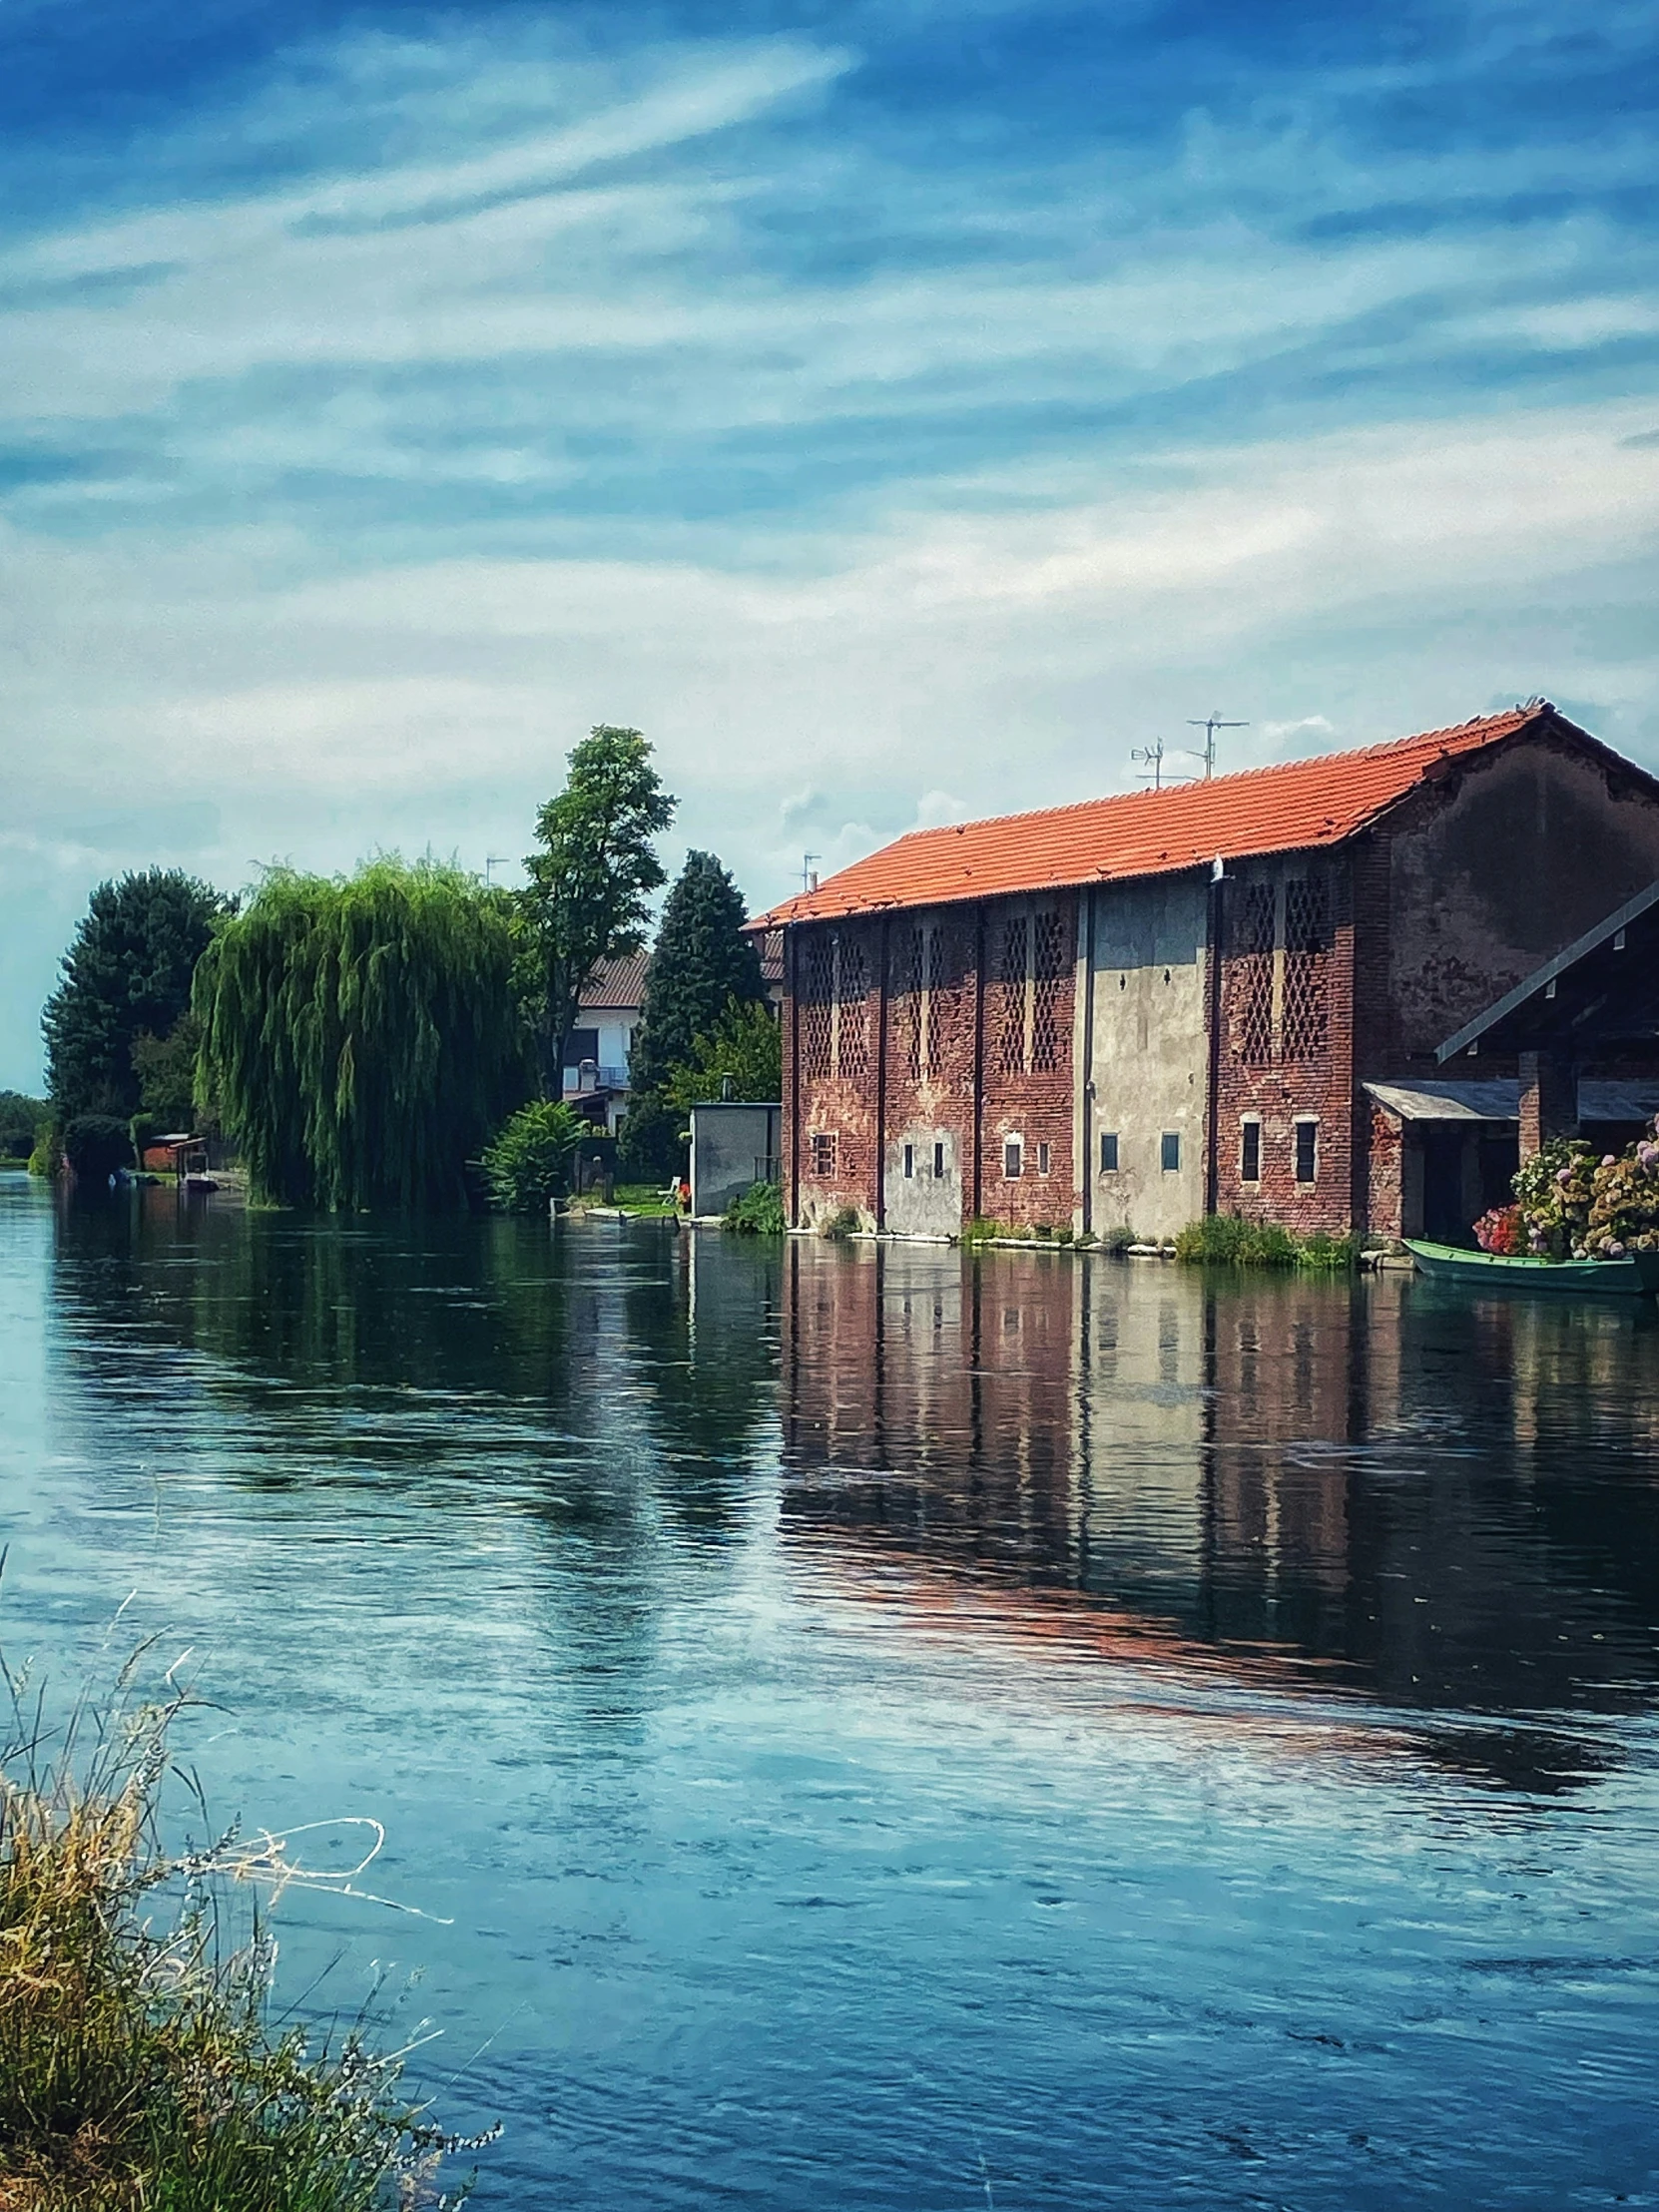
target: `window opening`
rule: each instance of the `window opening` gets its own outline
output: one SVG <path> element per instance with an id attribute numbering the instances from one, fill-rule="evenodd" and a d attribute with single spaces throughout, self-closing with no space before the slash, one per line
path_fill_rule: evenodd
<path id="1" fill-rule="evenodd" d="M 1160 1152 L 1162 1172 L 1179 1172 L 1181 1165 L 1181 1140 L 1179 1132 L 1162 1132 Z"/>
<path id="2" fill-rule="evenodd" d="M 1003 1171 L 1005 1179 L 1018 1179 L 1022 1174 L 1023 1169 L 1022 1154 L 1022 1141 L 1016 1137 L 1004 1141 L 1003 1156 Z"/>
<path id="3" fill-rule="evenodd" d="M 831 1179 L 836 1175 L 838 1146 L 836 1133 L 814 1133 L 811 1138 L 812 1170 L 815 1177 Z"/>
<path id="4" fill-rule="evenodd" d="M 1050 1145 L 1046 1142 L 1039 1142 L 1037 1149 L 1037 1171 L 1040 1176 L 1047 1176 L 1050 1172 Z"/>
<path id="5" fill-rule="evenodd" d="M 935 1179 L 942 1179 L 945 1173 L 945 1145 L 941 1142 L 935 1142 L 933 1149 L 933 1172 Z"/>
<path id="6" fill-rule="evenodd" d="M 1247 1121 L 1242 1124 L 1241 1139 L 1241 1180 L 1248 1183 L 1260 1181 L 1261 1124 L 1257 1121 Z"/>
<path id="7" fill-rule="evenodd" d="M 902 1169 L 903 1179 L 913 1179 L 914 1171 L 914 1153 L 912 1145 L 907 1144 L 903 1148 Z"/>
<path id="8" fill-rule="evenodd" d="M 1119 1165 L 1119 1137 L 1117 1132 L 1102 1132 L 1099 1139 L 1100 1174 L 1117 1173 Z"/>
<path id="9" fill-rule="evenodd" d="M 1302 1120 L 1295 1124 L 1295 1177 L 1298 1184 L 1313 1184 L 1317 1178 L 1317 1155 L 1318 1123 L 1311 1120 Z"/>

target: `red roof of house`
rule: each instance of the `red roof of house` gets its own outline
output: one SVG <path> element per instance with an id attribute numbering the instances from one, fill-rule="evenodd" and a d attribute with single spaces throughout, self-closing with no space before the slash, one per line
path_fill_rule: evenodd
<path id="1" fill-rule="evenodd" d="M 795 896 L 748 925 L 752 929 L 903 906 L 913 907 L 1188 869 L 1211 861 L 1336 844 L 1351 836 L 1435 774 L 1443 762 L 1487 747 L 1545 719 L 1583 738 L 1545 703 L 1475 719 L 1458 726 L 1372 747 L 1042 811 L 910 832 L 827 879 L 817 890 Z"/>
<path id="2" fill-rule="evenodd" d="M 579 1004 L 581 1011 L 613 1009 L 622 1010 L 636 1009 L 643 1006 L 646 971 L 649 963 L 649 952 L 643 951 L 603 962 L 590 978 L 580 995 Z"/>

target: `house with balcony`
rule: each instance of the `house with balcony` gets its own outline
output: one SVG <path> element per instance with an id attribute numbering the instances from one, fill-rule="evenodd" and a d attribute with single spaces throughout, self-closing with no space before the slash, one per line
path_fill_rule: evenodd
<path id="1" fill-rule="evenodd" d="M 608 1134 L 616 1134 L 630 1101 L 629 1072 L 633 1037 L 641 1018 L 649 953 L 642 951 L 602 963 L 590 978 L 579 1001 L 577 1022 L 566 1038 L 562 1088 L 565 1101 Z"/>

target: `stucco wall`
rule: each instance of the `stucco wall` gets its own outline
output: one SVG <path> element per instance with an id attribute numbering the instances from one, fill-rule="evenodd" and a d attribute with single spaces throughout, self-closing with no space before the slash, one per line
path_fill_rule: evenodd
<path id="1" fill-rule="evenodd" d="M 691 1158 L 692 1212 L 702 1217 L 721 1213 L 757 1181 L 769 1179 L 771 1162 L 778 1154 L 782 1107 L 762 1103 L 708 1102 L 694 1106 L 691 1117 L 692 1137 Z"/>
<path id="2" fill-rule="evenodd" d="M 1093 893 L 1093 1008 L 1090 1068 L 1093 1095 L 1084 1099 L 1084 1172 L 1089 1179 L 1089 1225 L 1097 1232 L 1129 1225 L 1147 1235 L 1171 1236 L 1203 1213 L 1207 1051 L 1205 986 L 1206 882 L 1187 874 L 1102 887 Z M 1161 1167 L 1161 1140 L 1166 1131 L 1179 1135 L 1181 1165 L 1174 1173 Z M 1116 1133 L 1118 1162 L 1115 1172 L 1101 1173 L 1100 1134 Z"/>

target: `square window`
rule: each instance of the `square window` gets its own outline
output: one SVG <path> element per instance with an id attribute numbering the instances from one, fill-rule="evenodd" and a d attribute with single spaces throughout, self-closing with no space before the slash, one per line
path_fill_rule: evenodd
<path id="1" fill-rule="evenodd" d="M 837 1166 L 837 1136 L 833 1133 L 815 1133 L 811 1139 L 812 1171 L 816 1177 L 834 1178 Z"/>
<path id="2" fill-rule="evenodd" d="M 1256 1121 L 1245 1121 L 1241 1129 L 1241 1159 L 1240 1172 L 1242 1181 L 1252 1183 L 1260 1181 L 1261 1124 Z"/>
<path id="3" fill-rule="evenodd" d="M 1317 1179 L 1317 1153 L 1318 1123 L 1311 1120 L 1302 1120 L 1295 1124 L 1295 1179 L 1300 1184 L 1314 1184 Z"/>
<path id="4" fill-rule="evenodd" d="M 1045 1176 L 1049 1174 L 1051 1157 L 1049 1143 L 1040 1141 L 1037 1148 L 1037 1171 L 1039 1175 Z"/>
<path id="5" fill-rule="evenodd" d="M 1161 1170 L 1166 1173 L 1179 1172 L 1181 1165 L 1181 1140 L 1179 1132 L 1165 1132 L 1161 1134 L 1160 1149 Z"/>
<path id="6" fill-rule="evenodd" d="M 1119 1167 L 1119 1136 L 1117 1132 L 1101 1132 L 1099 1140 L 1099 1171 L 1102 1175 L 1116 1173 Z"/>
<path id="7" fill-rule="evenodd" d="M 1017 1179 L 1023 1174 L 1022 1141 L 1018 1138 L 1011 1138 L 1004 1141 L 1003 1171 L 1005 1179 Z"/>
<path id="8" fill-rule="evenodd" d="M 935 1179 L 943 1179 L 945 1172 L 945 1145 L 941 1142 L 935 1142 L 933 1149 L 933 1172 Z"/>
<path id="9" fill-rule="evenodd" d="M 914 1173 L 914 1150 L 912 1145 L 907 1144 L 903 1147 L 902 1164 L 903 1179 L 913 1179 Z"/>

